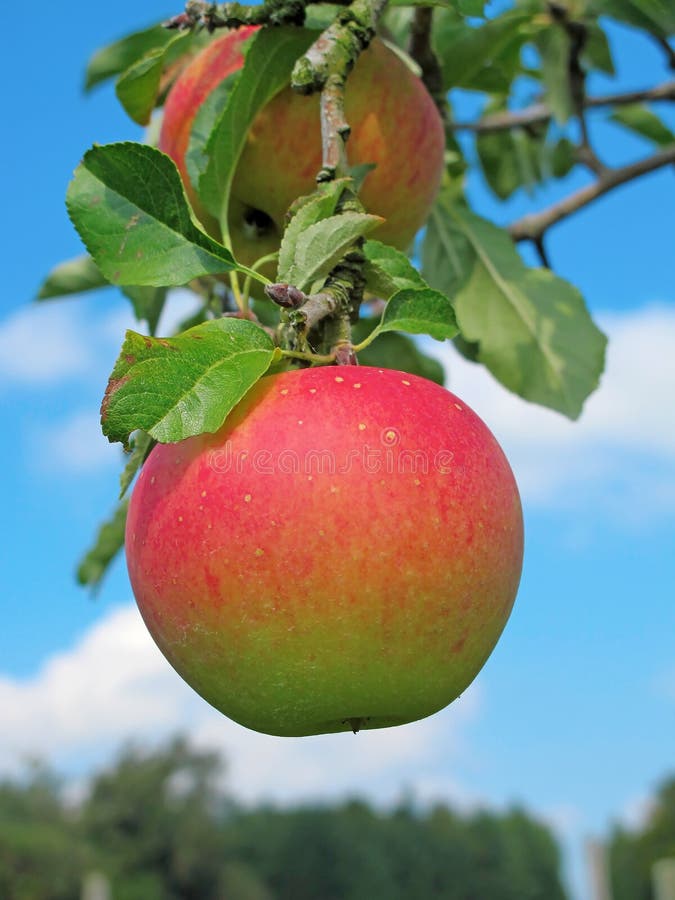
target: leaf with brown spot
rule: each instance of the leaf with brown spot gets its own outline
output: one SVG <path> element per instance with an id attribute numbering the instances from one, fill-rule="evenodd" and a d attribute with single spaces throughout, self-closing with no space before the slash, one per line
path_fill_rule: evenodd
<path id="1" fill-rule="evenodd" d="M 203 323 L 173 338 L 152 338 L 128 330 L 122 349 L 109 380 L 101 408 L 101 420 L 104 434 L 112 441 L 120 441 L 127 447 L 132 432 L 141 430 L 159 442 L 174 442 L 204 432 L 215 432 L 235 405 L 267 370 L 274 356 L 274 346 L 268 334 L 258 325 L 248 320 L 221 318 Z"/>
<path id="2" fill-rule="evenodd" d="M 178 170 L 170 158 L 153 147 L 128 142 L 91 147 L 78 167 L 67 191 L 67 209 L 74 225 L 103 276 L 113 283 L 124 285 L 166 287 L 184 285 L 195 278 L 237 270 L 250 275 L 248 268 L 238 266 L 230 251 L 206 234 L 197 224 L 189 205 Z"/>

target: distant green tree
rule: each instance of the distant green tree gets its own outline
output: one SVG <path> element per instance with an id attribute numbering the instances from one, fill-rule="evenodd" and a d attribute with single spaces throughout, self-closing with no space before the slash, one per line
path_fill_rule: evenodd
<path id="1" fill-rule="evenodd" d="M 7 781 L 0 783 L 0 899 L 5 900 L 71 900 L 78 896 L 82 873 L 91 861 L 92 855 L 77 832 L 72 819 L 62 801 L 60 783 L 53 774 L 41 766 L 31 765 L 24 778 L 14 783 Z"/>
<path id="2" fill-rule="evenodd" d="M 101 867 L 108 870 L 115 885 L 115 900 L 184 900 L 223 900 L 221 881 L 224 863 L 223 833 L 214 825 L 224 799 L 217 782 L 223 765 L 216 754 L 197 751 L 180 738 L 159 750 L 151 753 L 128 747 L 114 767 L 96 777 L 81 811 L 82 828 L 93 844 L 101 850 Z"/>
<path id="3" fill-rule="evenodd" d="M 459 817 L 442 805 L 421 815 L 404 806 L 391 813 L 378 813 L 362 802 L 351 802 L 335 807 L 308 807 L 292 810 L 261 809 L 250 812 L 242 811 L 230 821 L 231 850 L 263 877 L 277 900 L 367 900 L 374 897 L 385 897 L 389 900 L 487 900 L 564 900 L 565 894 L 560 879 L 560 855 L 549 830 L 517 810 L 500 817 L 486 812 L 467 818 Z"/>
<path id="4" fill-rule="evenodd" d="M 558 850 L 549 830 L 520 810 L 498 815 L 484 811 L 469 816 L 459 815 L 443 804 L 421 812 L 409 801 L 390 811 L 377 810 L 361 800 L 286 808 L 260 806 L 250 809 L 237 806 L 223 790 L 221 761 L 217 755 L 196 750 L 181 738 L 150 752 L 128 747 L 113 765 L 93 778 L 85 798 L 76 806 L 64 804 L 60 783 L 50 773 L 36 767 L 24 781 L 0 784 L 0 900 L 76 900 L 86 871 L 100 870 L 110 881 L 115 900 L 435 900 L 564 900 Z"/>
<path id="5" fill-rule="evenodd" d="M 630 830 L 618 826 L 614 829 L 610 842 L 610 863 L 612 887 L 615 900 L 653 900 L 652 877 L 652 866 L 660 859 L 675 858 L 675 777 L 671 777 L 658 788 L 653 806 L 644 825 L 640 829 Z"/>

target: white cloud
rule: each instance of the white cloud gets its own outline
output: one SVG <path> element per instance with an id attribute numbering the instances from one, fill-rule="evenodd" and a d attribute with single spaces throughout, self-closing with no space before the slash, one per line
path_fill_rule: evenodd
<path id="1" fill-rule="evenodd" d="M 39 469 L 48 472 L 75 472 L 79 474 L 96 471 L 104 467 L 112 465 L 120 469 L 122 456 L 118 445 L 112 445 L 102 434 L 99 413 L 95 410 L 85 410 L 75 413 L 56 427 L 41 427 L 32 443 L 34 462 Z"/>
<path id="2" fill-rule="evenodd" d="M 113 447 L 101 433 L 98 405 L 127 329 L 145 330 L 134 319 L 130 305 L 116 299 L 106 306 L 105 312 L 92 313 L 91 308 L 72 302 L 27 306 L 0 323 L 0 381 L 40 389 L 59 387 L 66 381 L 81 384 L 89 398 L 90 408 L 71 410 L 60 419 L 46 418 L 39 424 L 29 423 L 27 458 L 35 470 L 49 473 L 94 472 L 110 465 L 120 465 L 121 454 L 118 446 Z M 189 291 L 173 291 L 162 317 L 159 333 L 171 334 L 181 321 L 196 311 L 195 298 Z M 80 406 L 85 398 L 78 394 L 77 401 Z M 93 385 L 95 390 L 93 399 L 90 390 Z"/>
<path id="3" fill-rule="evenodd" d="M 45 304 L 41 305 L 26 306 L 0 322 L 0 376 L 3 382 L 41 386 L 55 383 L 82 375 L 90 367 L 93 357 L 91 347 L 75 307 L 68 304 Z"/>
<path id="4" fill-rule="evenodd" d="M 503 389 L 484 368 L 468 363 L 449 345 L 430 343 L 426 347 L 448 367 L 448 387 L 462 397 L 486 422 L 502 444 L 512 464 L 526 502 L 546 507 L 597 508 L 633 522 L 675 512 L 675 416 L 672 399 L 675 393 L 675 308 L 656 305 L 631 312 L 600 317 L 600 324 L 609 336 L 606 369 L 599 389 L 590 397 L 580 420 L 572 423 L 557 413 L 527 403 Z"/>
<path id="5" fill-rule="evenodd" d="M 135 320 L 130 305 L 113 292 L 106 295 L 108 301 L 103 314 L 93 310 L 91 304 L 74 300 L 54 301 L 24 306 L 0 321 L 0 382 L 43 388 L 85 376 L 98 379 L 102 392 L 127 328 L 143 332 L 144 326 Z M 185 289 L 171 292 L 159 325 L 158 334 L 171 334 L 181 321 L 196 311 L 195 296 Z"/>
<path id="6" fill-rule="evenodd" d="M 421 722 L 394 729 L 303 738 L 275 738 L 251 732 L 223 717 L 197 696 L 171 668 L 154 645 L 134 605 L 115 609 L 87 632 L 73 648 L 49 659 L 35 676 L 21 680 L 0 676 L 0 770 L 14 770 L 25 756 L 42 756 L 72 775 L 82 774 L 79 768 L 104 762 L 123 740 L 134 739 L 154 744 L 177 732 L 187 732 L 197 746 L 221 751 L 228 761 L 228 780 L 242 799 L 294 799 L 362 792 L 377 800 L 390 801 L 397 797 L 403 784 L 416 792 L 418 780 L 441 775 L 450 762 L 466 752 L 462 737 L 478 713 L 481 695 L 472 687 L 446 711 Z M 446 796 L 455 794 L 453 785 L 446 785 Z"/>
<path id="7" fill-rule="evenodd" d="M 653 794 L 641 793 L 630 797 L 625 803 L 623 808 L 618 816 L 618 820 L 625 829 L 637 831 L 645 827 L 655 809 L 655 799 Z"/>

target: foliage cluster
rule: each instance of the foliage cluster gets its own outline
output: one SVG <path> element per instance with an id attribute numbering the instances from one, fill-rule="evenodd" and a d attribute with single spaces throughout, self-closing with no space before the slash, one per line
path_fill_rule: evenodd
<path id="1" fill-rule="evenodd" d="M 25 782 L 0 782 L 0 895 L 5 900 L 70 900 L 78 896 L 84 872 L 99 871 L 109 879 L 115 900 L 338 900 L 364 900 L 382 896 L 392 900 L 471 900 L 478 897 L 493 900 L 565 900 L 559 874 L 559 852 L 549 829 L 519 809 L 502 814 L 479 812 L 464 816 L 441 804 L 421 813 L 405 802 L 391 812 L 378 811 L 360 800 L 320 806 L 243 808 L 221 789 L 221 762 L 216 755 L 193 749 L 181 739 L 153 752 L 127 749 L 114 765 L 94 777 L 87 795 L 79 804 L 64 804 L 57 779 L 38 767 Z"/>
<path id="2" fill-rule="evenodd" d="M 664 861 L 669 860 L 671 884 L 675 871 L 675 777 L 670 777 L 661 784 L 652 803 L 648 816 L 641 827 L 633 829 L 617 826 L 613 832 L 610 843 L 610 863 L 612 888 L 614 900 L 654 900 L 654 867 Z"/>

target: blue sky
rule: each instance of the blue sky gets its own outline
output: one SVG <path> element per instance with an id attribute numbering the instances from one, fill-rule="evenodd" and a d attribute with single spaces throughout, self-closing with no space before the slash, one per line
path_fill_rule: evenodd
<path id="1" fill-rule="evenodd" d="M 675 770 L 675 411 L 675 308 L 672 233 L 675 184 L 672 171 L 662 171 L 617 192 L 553 231 L 548 248 L 558 272 L 577 283 L 610 338 L 607 373 L 578 424 L 522 403 L 440 344 L 428 343 L 448 366 L 449 384 L 490 424 L 512 460 L 525 505 L 527 544 L 522 587 L 505 635 L 473 687 L 453 706 L 425 722 L 389 731 L 300 740 L 274 739 L 247 732 L 216 714 L 186 688 L 154 649 L 135 612 L 124 567 L 119 563 L 95 599 L 75 586 L 72 570 L 103 512 L 113 508 L 120 455 L 98 433 L 98 402 L 130 315 L 113 291 L 39 307 L 30 304 L 41 277 L 54 263 L 82 252 L 64 209 L 65 185 L 89 144 L 139 136 L 106 87 L 85 98 L 81 91 L 83 64 L 93 48 L 178 10 L 167 3 L 120 0 L 113 7 L 88 7 L 86 16 L 60 19 L 41 1 L 31 11 L 48 24 L 7 42 L 1 59 L 6 136 L 0 151 L 5 182 L 2 233 L 4 287 L 0 309 L 0 388 L 6 431 L 0 452 L 8 513 L 1 550 L 4 585 L 0 645 L 0 772 L 15 771 L 24 756 L 40 754 L 77 780 L 131 736 L 154 741 L 181 729 L 228 754 L 231 786 L 243 797 L 290 799 L 358 792 L 384 803 L 407 788 L 422 800 L 439 797 L 464 807 L 521 803 L 553 824 L 576 862 L 571 874 L 584 897 L 579 848 L 585 835 L 601 835 L 611 820 L 636 821 L 657 781 Z M 611 35 L 622 63 L 618 85 L 637 88 L 668 77 L 658 53 L 643 39 L 615 26 Z M 595 125 L 613 164 L 649 153 L 649 146 L 609 125 Z M 527 196 L 497 208 L 476 177 L 470 189 L 478 210 L 502 223 L 532 207 Z M 584 180 L 579 177 L 533 198 L 537 207 Z M 600 77 L 591 87 L 606 92 L 613 84 Z M 175 317 L 182 302 L 177 298 L 168 315 Z"/>

